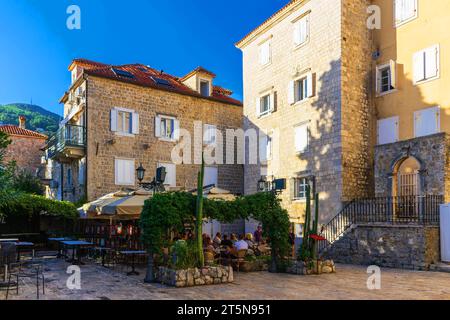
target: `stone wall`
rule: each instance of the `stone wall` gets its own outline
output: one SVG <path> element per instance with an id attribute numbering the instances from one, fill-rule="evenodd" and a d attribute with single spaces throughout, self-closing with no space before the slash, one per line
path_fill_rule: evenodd
<path id="1" fill-rule="evenodd" d="M 36 138 L 32 137 L 16 136 L 10 136 L 12 143 L 7 147 L 4 159 L 5 163 L 12 160 L 16 161 L 18 168 L 27 170 L 34 174 L 41 165 L 41 158 L 45 153 L 40 149 L 44 147 L 46 140 L 44 139 Z"/>
<path id="2" fill-rule="evenodd" d="M 225 137 L 225 129 L 242 128 L 242 107 L 210 100 L 144 87 L 91 76 L 88 78 L 87 99 L 87 196 L 90 201 L 111 192 L 118 191 L 122 186 L 115 185 L 114 172 L 114 157 L 131 158 L 135 160 L 136 169 L 141 162 L 147 171 L 145 181 L 150 181 L 153 177 L 159 162 L 165 162 L 172 163 L 171 152 L 177 143 L 164 141 L 155 137 L 155 116 L 159 114 L 177 117 L 180 122 L 180 128 L 188 130 L 192 137 L 192 161 L 194 161 L 194 143 L 203 137 L 194 137 L 194 121 L 201 121 L 205 124 L 215 124 Z M 110 130 L 110 110 L 115 107 L 120 107 L 135 110 L 139 115 L 140 129 L 138 134 L 134 136 L 119 136 Z M 233 193 L 243 194 L 243 165 L 218 165 L 218 187 L 229 190 Z M 201 165 L 193 164 L 184 164 L 176 166 L 176 177 L 177 187 L 190 190 L 197 186 L 197 174 Z"/>
<path id="3" fill-rule="evenodd" d="M 393 182 L 393 175 L 396 165 L 405 159 L 411 156 L 418 160 L 421 164 L 420 178 L 421 190 L 423 194 L 446 195 L 446 201 L 450 201 L 450 174 L 448 169 L 450 158 L 450 138 L 448 134 L 442 133 L 434 135 L 412 139 L 395 143 L 377 146 L 375 149 L 375 190 L 377 196 L 392 196 Z"/>
<path id="4" fill-rule="evenodd" d="M 194 286 L 218 284 L 231 283 L 234 281 L 233 274 L 233 270 L 231 266 L 226 267 L 224 266 L 219 266 L 215 267 L 205 267 L 201 269 L 194 268 L 183 270 L 175 270 L 160 266 L 156 276 L 157 282 L 171 286 L 178 287 L 190 287 Z"/>
<path id="5" fill-rule="evenodd" d="M 357 225 L 350 229 L 342 238 L 337 241 L 324 253 L 324 257 L 330 258 L 339 263 L 369 265 L 376 265 L 382 267 L 402 268 L 409 269 L 428 270 L 430 265 L 440 262 L 440 236 L 438 227 L 428 227 L 407 225 L 403 226 L 381 225 L 377 226 Z"/>

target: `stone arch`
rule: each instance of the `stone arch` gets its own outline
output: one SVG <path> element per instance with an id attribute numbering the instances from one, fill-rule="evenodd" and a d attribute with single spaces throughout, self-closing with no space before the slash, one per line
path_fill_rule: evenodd
<path id="1" fill-rule="evenodd" d="M 416 156 L 408 153 L 400 156 L 393 161 L 391 165 L 391 178 L 392 176 L 391 193 L 392 196 L 412 195 L 420 195 L 424 189 L 424 179 L 423 175 L 424 171 L 424 166 L 422 160 Z"/>

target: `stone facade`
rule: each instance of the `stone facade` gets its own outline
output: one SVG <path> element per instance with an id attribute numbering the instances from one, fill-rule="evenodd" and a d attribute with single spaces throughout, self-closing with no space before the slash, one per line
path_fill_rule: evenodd
<path id="1" fill-rule="evenodd" d="M 397 165 L 407 158 L 412 157 L 420 163 L 421 167 L 419 172 L 421 193 L 425 195 L 429 194 L 436 195 L 445 195 L 446 202 L 450 201 L 450 174 L 448 170 L 450 158 L 450 136 L 445 133 L 435 134 L 435 135 L 417 138 L 384 145 L 380 145 L 375 148 L 375 190 L 377 196 L 393 196 L 393 187 L 395 171 Z"/>
<path id="2" fill-rule="evenodd" d="M 218 130 L 222 131 L 225 137 L 225 130 L 240 128 L 242 121 L 242 107 L 161 90 L 153 89 L 97 77 L 89 76 L 87 83 L 87 199 L 92 200 L 110 192 L 114 192 L 121 187 L 115 184 L 114 157 L 133 158 L 137 167 L 141 162 L 147 171 L 146 181 L 151 180 L 159 162 L 165 162 L 172 163 L 171 152 L 177 143 L 163 141 L 155 137 L 155 116 L 159 114 L 175 116 L 180 122 L 180 127 L 189 131 L 193 139 L 192 158 L 194 162 L 194 139 L 202 139 L 202 136 L 194 136 L 194 121 L 201 121 L 205 124 L 215 124 Z M 115 135 L 110 129 L 110 115 L 111 109 L 116 106 L 132 109 L 140 115 L 140 133 L 132 137 Z M 218 187 L 229 190 L 233 193 L 242 194 L 243 170 L 241 165 L 225 165 L 218 165 Z M 195 164 L 185 164 L 176 166 L 176 186 L 189 190 L 197 187 L 197 175 L 201 165 Z"/>
<path id="3" fill-rule="evenodd" d="M 16 162 L 18 168 L 27 170 L 32 173 L 36 173 L 36 170 L 40 168 L 41 164 L 41 159 L 44 154 L 41 149 L 45 146 L 46 137 L 39 138 L 24 136 L 15 135 L 11 135 L 10 138 L 12 143 L 7 147 L 4 159 L 6 163 L 13 160 Z"/>
<path id="4" fill-rule="evenodd" d="M 284 207 L 288 210 L 293 222 L 303 223 L 305 202 L 293 199 L 293 178 L 314 177 L 321 202 L 321 222 L 326 223 L 340 211 L 343 202 L 353 198 L 366 196 L 373 191 L 372 182 L 373 145 L 372 128 L 373 122 L 369 99 L 371 43 L 366 25 L 366 9 L 368 1 L 316 0 L 312 1 L 293 1 L 237 45 L 243 51 L 244 95 L 244 129 L 254 128 L 268 134 L 272 133 L 273 154 L 266 164 L 246 165 L 244 169 L 244 189 L 246 194 L 254 193 L 262 173 L 261 168 L 267 166 L 267 178 L 286 178 L 287 190 L 280 195 Z M 306 72 L 311 72 L 315 80 L 313 96 L 294 105 L 289 104 L 289 82 Z M 293 45 L 293 21 L 309 13 L 310 35 L 307 43 L 299 47 Z M 310 138 L 308 150 L 300 155 L 295 152 L 295 127 L 303 123 L 309 123 Z M 274 93 L 275 110 L 268 115 L 260 117 L 256 114 L 255 101 L 268 89 Z M 260 44 L 265 41 L 271 41 L 271 63 L 261 67 L 258 57 Z"/>
<path id="5" fill-rule="evenodd" d="M 156 276 L 157 281 L 163 284 L 176 287 L 187 287 L 207 285 L 232 283 L 234 281 L 233 274 L 233 268 L 230 266 L 227 267 L 223 266 L 219 266 L 215 267 L 205 267 L 201 269 L 194 268 L 183 270 L 175 270 L 160 266 Z"/>
<path id="6" fill-rule="evenodd" d="M 438 227 L 429 227 L 409 225 L 400 225 L 396 226 L 388 225 L 355 225 L 341 238 L 337 241 L 324 253 L 324 257 L 334 259 L 334 261 L 339 263 L 369 265 L 376 265 L 382 267 L 428 270 L 431 265 L 440 262 L 440 246 L 439 242 L 440 236 Z"/>

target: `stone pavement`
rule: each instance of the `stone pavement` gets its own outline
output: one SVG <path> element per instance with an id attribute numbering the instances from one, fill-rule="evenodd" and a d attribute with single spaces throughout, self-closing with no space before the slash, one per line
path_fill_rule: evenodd
<path id="1" fill-rule="evenodd" d="M 177 300 L 182 299 L 191 300 L 195 299 L 216 300 L 221 299 L 228 300 L 243 299 L 264 300 L 268 299 L 273 300 L 287 299 L 291 300 L 326 299 L 341 299 L 345 300 L 356 299 L 370 300 L 375 299 L 415 299 L 450 300 L 450 273 L 424 272 L 390 269 L 382 269 L 382 288 L 378 291 L 368 291 L 366 284 L 368 277 L 365 267 L 345 265 L 337 265 L 337 273 L 318 276 L 300 276 L 284 274 L 272 274 L 265 272 L 235 274 L 235 282 L 231 284 L 188 288 L 172 288 L 157 284 L 145 284 L 142 280 L 146 271 L 140 268 L 141 276 L 126 276 L 126 270 L 110 270 L 92 263 L 85 265 L 81 267 L 81 290 L 69 290 L 65 284 L 69 275 L 65 273 L 69 264 L 61 260 L 49 260 L 45 265 L 46 285 L 46 296 L 40 296 L 42 300 L 146 300 L 166 299 Z M 13 289 L 10 299 L 36 299 L 35 284 L 24 278 L 18 297 Z M 0 295 L 0 300 L 5 299 L 5 291 L 1 290 Z"/>

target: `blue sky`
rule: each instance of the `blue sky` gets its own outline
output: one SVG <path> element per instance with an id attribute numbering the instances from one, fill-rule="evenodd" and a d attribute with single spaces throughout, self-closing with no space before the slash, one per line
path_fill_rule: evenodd
<path id="1" fill-rule="evenodd" d="M 201 65 L 217 74 L 216 83 L 234 91 L 236 98 L 242 99 L 242 56 L 240 51 L 234 47 L 234 43 L 239 40 L 255 27 L 288 2 L 288 0 L 224 0 L 220 1 L 202 0 L 129 0 L 125 1 L 121 0 L 3 0 L 0 5 L 0 104 L 19 102 L 29 103 L 32 99 L 33 103 L 62 115 L 62 107 L 57 103 L 70 83 L 70 75 L 67 68 L 73 58 L 81 57 L 111 64 L 143 63 L 181 77 L 197 66 Z M 81 9 L 81 30 L 70 30 L 66 28 L 67 6 L 77 4 Z"/>

